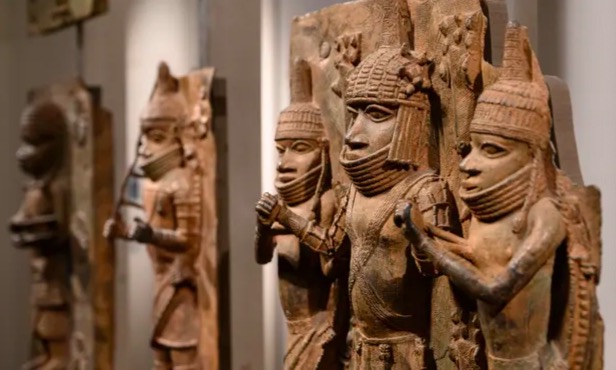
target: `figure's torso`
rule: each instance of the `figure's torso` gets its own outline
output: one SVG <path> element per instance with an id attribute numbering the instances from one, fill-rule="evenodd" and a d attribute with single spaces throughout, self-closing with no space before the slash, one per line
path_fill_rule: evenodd
<path id="1" fill-rule="evenodd" d="M 543 349 L 547 342 L 547 334 L 550 319 L 552 276 L 554 264 L 554 256 L 550 256 L 547 261 L 531 279 L 525 287 L 501 308 L 479 301 L 478 306 L 482 328 L 486 341 L 488 353 L 493 357 L 515 359 L 534 355 Z M 520 211 L 511 214 L 496 222 L 488 223 L 483 223 L 475 219 L 471 223 L 469 234 L 469 246 L 475 259 L 474 263 L 484 274 L 492 278 L 505 273 L 511 258 L 525 246 L 526 231 L 517 234 L 513 231 L 514 223 Z M 551 212 L 558 212 L 549 199 L 545 198 L 539 201 L 539 207 L 552 207 Z M 529 225 L 528 230 L 533 226 Z"/>
<path id="2" fill-rule="evenodd" d="M 309 318 L 320 312 L 327 310 L 330 296 L 331 281 L 323 275 L 319 254 L 300 244 L 298 238 L 289 232 L 283 231 L 274 237 L 274 241 L 279 258 L 278 261 L 279 289 L 281 304 L 287 320 L 292 321 L 300 320 Z M 330 189 L 322 198 L 319 225 L 325 228 L 330 225 L 335 211 L 335 202 L 322 200 L 334 196 Z M 312 211 L 312 200 L 289 209 L 303 217 L 308 218 Z"/>
<path id="3" fill-rule="evenodd" d="M 356 191 L 351 194 L 347 211 L 347 231 L 351 240 L 351 302 L 356 324 L 362 333 L 369 337 L 382 338 L 408 334 L 410 332 L 422 337 L 428 334 L 430 303 L 430 279 L 421 276 L 411 256 L 410 244 L 399 228 L 393 223 L 393 209 L 396 201 L 414 192 L 414 185 L 407 191 L 398 187 L 409 188 L 409 183 L 402 182 L 389 191 L 372 197 L 366 197 Z M 392 191 L 401 192 L 401 197 L 392 197 Z"/>
<path id="4" fill-rule="evenodd" d="M 179 168 L 171 171 L 156 183 L 146 180 L 143 189 L 143 204 L 147 222 L 154 228 L 170 230 L 176 230 L 178 226 L 177 221 L 176 203 L 178 197 L 187 196 L 190 185 L 191 178 L 188 170 L 183 168 Z M 148 246 L 148 250 L 151 257 L 156 275 L 166 275 L 170 270 L 171 265 L 181 257 L 185 263 L 194 263 L 198 246 L 189 246 L 189 250 L 178 253 L 174 253 L 152 244 Z"/>

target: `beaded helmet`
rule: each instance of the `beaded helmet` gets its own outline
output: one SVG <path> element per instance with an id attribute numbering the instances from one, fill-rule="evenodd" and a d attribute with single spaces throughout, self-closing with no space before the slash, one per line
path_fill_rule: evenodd
<path id="1" fill-rule="evenodd" d="M 174 121 L 177 128 L 187 123 L 189 117 L 189 104 L 180 90 L 180 81 L 172 75 L 167 64 L 161 61 L 158 68 L 158 74 L 156 84 L 149 101 L 141 115 L 141 120 L 165 120 Z"/>
<path id="2" fill-rule="evenodd" d="M 325 140 L 326 136 L 320 109 L 312 102 L 312 86 L 310 68 L 306 61 L 297 61 L 293 66 L 291 78 L 291 104 L 283 110 L 280 114 L 275 136 L 275 140 L 296 139 L 310 139 L 319 141 Z"/>
<path id="3" fill-rule="evenodd" d="M 550 139 L 551 121 L 549 102 L 549 94 L 546 86 L 536 57 L 531 49 L 526 28 L 514 22 L 510 22 L 507 28 L 505 43 L 505 48 L 502 73 L 497 82 L 490 86 L 480 95 L 470 128 L 470 132 L 493 134 L 529 143 L 530 145 L 545 149 L 549 144 Z"/>
<path id="4" fill-rule="evenodd" d="M 428 120 L 430 109 L 429 99 L 425 90 L 431 87 L 428 68 L 428 60 L 423 56 L 415 55 L 405 46 L 384 46 L 367 56 L 349 76 L 345 98 L 346 105 L 352 106 L 370 104 L 379 104 L 397 109 L 396 124 L 388 161 L 394 163 L 418 166 L 427 164 L 429 139 L 429 124 Z"/>

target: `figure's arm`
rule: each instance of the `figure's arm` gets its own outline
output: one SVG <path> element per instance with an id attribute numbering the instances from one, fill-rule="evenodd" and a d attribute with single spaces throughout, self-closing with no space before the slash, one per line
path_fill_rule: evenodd
<path id="1" fill-rule="evenodd" d="M 326 229 L 307 219 L 295 213 L 279 202 L 277 197 L 266 192 L 257 204 L 257 211 L 261 218 L 279 222 L 284 227 L 299 238 L 301 244 L 305 245 L 317 252 L 329 256 L 334 256 L 336 247 L 336 239 L 340 234 L 344 232 L 343 228 L 337 225 L 335 221 L 330 230 Z"/>
<path id="2" fill-rule="evenodd" d="M 448 276 L 454 284 L 458 286 L 477 299 L 493 304 L 505 304 L 524 287 L 555 252 L 556 248 L 560 245 L 565 236 L 564 226 L 556 209 L 548 210 L 539 217 L 529 219 L 531 229 L 522 245 L 512 258 L 503 272 L 494 277 L 488 277 L 469 261 L 449 250 L 428 237 L 411 222 L 410 205 L 405 212 L 404 218 L 405 230 L 410 238 L 414 239 L 417 244 L 417 248 L 427 254 L 441 272 Z"/>
<path id="3" fill-rule="evenodd" d="M 259 218 L 255 230 L 255 257 L 258 264 L 267 264 L 272 260 L 275 248 L 275 244 L 274 237 L 275 233 L 272 229 L 272 225 L 270 222 L 269 224 L 265 223 Z"/>
<path id="4" fill-rule="evenodd" d="M 432 230 L 442 235 L 451 235 L 453 239 L 460 238 L 451 232 L 460 232 L 460 230 L 455 203 L 446 183 L 437 179 L 433 179 L 426 182 L 412 197 L 416 207 L 412 208 L 415 214 L 415 219 L 422 225 L 420 229 Z M 439 273 L 431 259 L 423 252 L 415 247 L 415 243 L 411 242 L 411 253 L 414 259 L 416 265 L 421 273 L 428 276 L 437 276 Z"/>
<path id="5" fill-rule="evenodd" d="M 156 247 L 172 253 L 183 253 L 193 248 L 197 248 L 200 236 L 200 217 L 201 219 L 199 199 L 191 196 L 189 190 L 178 190 L 174 195 L 173 204 L 176 224 L 174 229 L 153 227 L 147 223 L 138 218 L 134 219 L 136 224 L 129 236 L 130 239 L 143 243 L 151 244 Z"/>

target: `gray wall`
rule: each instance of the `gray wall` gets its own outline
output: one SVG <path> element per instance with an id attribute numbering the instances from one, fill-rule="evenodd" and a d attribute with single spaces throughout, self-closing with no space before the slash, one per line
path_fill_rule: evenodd
<path id="1" fill-rule="evenodd" d="M 26 357 L 28 342 L 28 334 L 24 330 L 28 324 L 28 312 L 23 308 L 28 306 L 28 293 L 25 289 L 28 285 L 29 275 L 26 254 L 15 249 L 8 243 L 9 237 L 6 227 L 6 221 L 17 208 L 19 199 L 19 191 L 18 172 L 13 159 L 17 143 L 15 139 L 17 135 L 17 115 L 13 114 L 14 92 L 11 88 L 15 84 L 14 67 L 14 61 L 11 57 L 15 49 L 13 19 L 13 2 L 0 2 L 0 50 L 0 174 L 2 178 L 0 185 L 1 202 L 0 212 L 0 300 L 2 307 L 0 318 L 0 358 L 11 368 L 17 368 L 21 362 Z"/>

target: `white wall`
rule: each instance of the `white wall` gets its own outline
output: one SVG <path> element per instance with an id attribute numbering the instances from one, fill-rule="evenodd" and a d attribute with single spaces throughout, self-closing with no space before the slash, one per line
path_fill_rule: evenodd
<path id="1" fill-rule="evenodd" d="M 148 100 L 156 79 L 158 62 L 166 60 L 173 74 L 181 75 L 199 67 L 198 20 L 198 0 L 172 1 L 132 0 L 128 5 L 125 12 L 125 71 L 123 83 L 125 94 L 125 114 L 118 118 L 124 120 L 125 142 L 118 142 L 119 146 L 124 145 L 125 157 L 116 157 L 116 166 L 128 167 L 134 159 L 136 145 L 139 133 L 139 117 Z M 120 245 L 117 258 L 125 263 L 126 284 L 125 299 L 122 316 L 125 321 L 123 327 L 125 335 L 122 339 L 127 345 L 118 348 L 120 360 L 126 362 L 118 363 L 117 368 L 136 369 L 148 369 L 152 363 L 152 353 L 149 345 L 152 327 L 153 280 L 152 265 L 146 249 L 143 245 L 132 243 Z"/>

